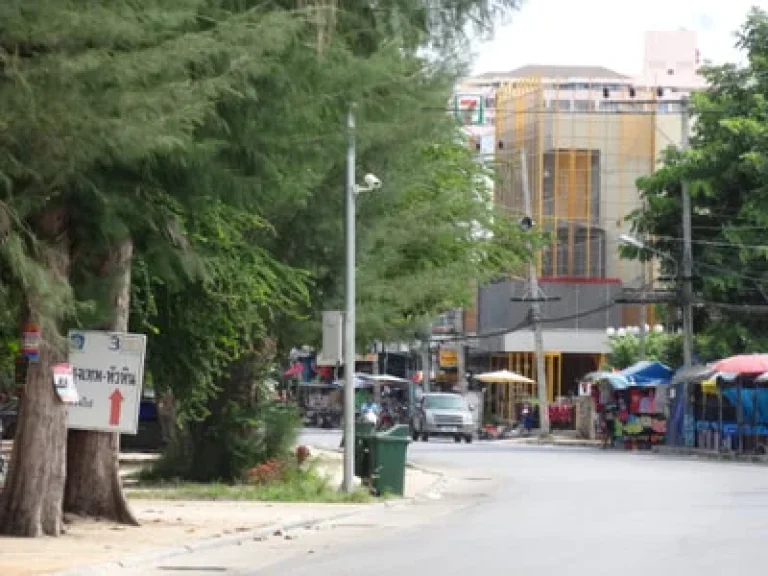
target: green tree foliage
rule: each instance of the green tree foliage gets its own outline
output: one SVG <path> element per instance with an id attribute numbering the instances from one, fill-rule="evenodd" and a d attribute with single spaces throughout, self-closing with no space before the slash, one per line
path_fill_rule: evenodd
<path id="1" fill-rule="evenodd" d="M 397 333 L 467 299 L 471 283 L 511 269 L 523 255 L 518 231 L 489 208 L 482 179 L 486 173 L 460 144 L 460 131 L 444 113 L 450 90 L 465 62 L 457 56 L 471 23 L 487 31 L 494 18 L 517 6 L 516 0 L 448 0 L 436 8 L 430 1 L 142 0 L 126 3 L 9 0 L 0 4 L 0 215 L 0 289 L 19 295 L 8 321 L 32 308 L 57 352 L 45 362 L 64 356 L 59 337 L 69 326 L 104 328 L 115 314 L 114 280 L 125 277 L 110 269 L 116 246 L 133 245 L 132 327 L 151 333 L 148 365 L 156 387 L 173 391 L 180 404 L 188 446 L 208 446 L 191 458 L 206 477 L 234 478 L 250 461 L 280 449 L 292 428 L 252 397 L 253 386 L 272 364 L 271 343 L 298 344 L 318 325 L 319 311 L 340 302 L 343 255 L 342 201 L 346 111 L 355 102 L 359 120 L 358 141 L 360 170 L 376 172 L 386 183 L 386 191 L 361 201 L 359 218 L 363 338 Z M 38 470 L 20 463 L 10 485 L 25 519 L 6 530 L 23 535 L 57 534 L 62 522 L 55 509 L 62 478 L 58 471 L 44 475 L 50 483 L 29 480 Z M 25 428 L 35 435 L 15 456 L 18 462 L 49 461 L 40 454 L 51 445 L 32 423 Z M 35 402 L 35 395 L 51 395 L 45 364 L 37 372 L 36 388 L 28 387 L 24 402 Z M 210 461 L 211 450 L 232 440 L 226 461 Z M 493 232 L 492 240 L 476 242 L 478 230 Z M 46 494 L 45 517 L 41 518 L 41 493 Z M 243 431 L 254 425 L 264 438 Z M 49 404 L 61 422 L 62 407 Z M 63 433 L 49 426 L 49 440 Z"/>
<path id="2" fill-rule="evenodd" d="M 682 337 L 677 334 L 651 332 L 646 334 L 645 349 L 645 360 L 658 361 L 674 369 L 682 365 Z M 607 361 L 606 369 L 625 369 L 641 360 L 639 353 L 639 340 L 637 336 L 632 334 L 610 337 L 610 351 Z"/>
<path id="3" fill-rule="evenodd" d="M 710 88 L 694 95 L 691 104 L 694 128 L 689 152 L 683 155 L 678 150 L 668 150 L 662 158 L 663 164 L 656 173 L 639 181 L 638 186 L 647 206 L 631 215 L 633 232 L 648 238 L 650 245 L 680 261 L 682 250 L 680 184 L 683 178 L 689 180 L 693 209 L 692 225 L 693 233 L 694 289 L 708 304 L 695 311 L 696 330 L 702 333 L 695 352 L 704 359 L 715 359 L 736 352 L 764 351 L 767 347 L 768 314 L 752 312 L 747 305 L 768 305 L 768 252 L 764 232 L 768 223 L 768 200 L 765 194 L 768 145 L 765 120 L 768 114 L 768 104 L 764 96 L 768 90 L 768 13 L 756 9 L 751 13 L 738 35 L 738 43 L 748 60 L 743 68 L 731 64 L 705 69 Z M 624 249 L 630 258 L 651 257 L 635 249 Z M 665 275 L 672 276 L 676 270 L 670 262 L 662 261 Z"/>
<path id="4" fill-rule="evenodd" d="M 267 250 L 285 267 L 274 273 L 281 280 L 270 286 L 259 281 L 259 261 L 253 271 L 241 262 L 241 252 L 226 255 L 232 266 L 211 270 L 204 256 L 222 258 L 223 239 L 208 229 L 192 235 L 191 249 L 202 256 L 209 278 L 176 285 L 151 277 L 156 267 L 136 261 L 134 289 L 134 326 L 144 323 L 157 334 L 150 340 L 150 364 L 155 385 L 172 389 L 179 403 L 182 432 L 157 473 L 200 478 L 231 478 L 256 461 L 238 457 L 210 458 L 241 417 L 261 419 L 247 407 L 245 374 L 233 368 L 248 359 L 247 350 L 268 334 L 285 347 L 312 341 L 318 332 L 320 311 L 340 305 L 343 294 L 343 190 L 346 141 L 345 118 L 350 102 L 357 102 L 359 167 L 377 173 L 387 184 L 381 193 L 360 197 L 358 218 L 361 308 L 361 342 L 374 337 L 412 335 L 414 327 L 436 313 L 468 301 L 471 283 L 513 268 L 522 256 L 517 229 L 491 209 L 486 184 L 490 172 L 475 162 L 445 110 L 454 75 L 430 69 L 422 59 L 401 49 L 403 43 L 390 37 L 391 44 L 361 51 L 351 32 L 379 37 L 379 30 L 348 24 L 343 14 L 322 46 L 298 42 L 286 49 L 270 73 L 251 79 L 238 93 L 220 98 L 216 106 L 220 122 L 208 124 L 198 133 L 220 142 L 217 155 L 161 187 L 180 187 L 202 197 L 214 185 L 218 194 L 239 209 L 257 212 L 269 225 L 249 241 Z M 247 290 L 230 280 L 243 277 L 243 284 L 257 287 L 270 306 L 257 306 Z M 236 452 L 254 458 L 263 453 L 247 439 Z M 284 288 L 283 301 L 267 299 L 275 286 Z M 478 230 L 493 231 L 493 241 L 478 242 Z M 232 212 L 218 226 L 231 231 Z M 220 442 L 205 443 L 206 434 L 213 434 Z M 187 219 L 200 221 L 194 208 Z M 245 411 L 234 416 L 234 405 Z M 239 399 L 222 405 L 222 398 Z"/>
<path id="5" fill-rule="evenodd" d="M 194 251 L 202 268 L 202 276 L 191 278 L 180 284 L 164 280 L 154 272 L 147 254 L 148 248 L 134 260 L 134 278 L 132 300 L 134 330 L 149 332 L 148 368 L 160 393 L 171 390 L 180 403 L 180 415 L 189 420 L 207 415 L 206 403 L 218 393 L 217 382 L 239 358 L 269 334 L 272 318 L 279 314 L 289 314 L 296 304 L 308 300 L 307 275 L 276 262 L 259 244 L 274 233 L 262 218 L 217 202 L 207 202 L 187 218 L 185 229 L 190 243 L 188 249 Z"/>
<path id="6" fill-rule="evenodd" d="M 526 254 L 524 234 L 515 223 L 499 214 L 493 206 L 489 185 L 492 173 L 479 165 L 464 142 L 446 140 L 441 144 L 419 143 L 415 146 L 405 146 L 404 155 L 394 157 L 391 165 L 383 167 L 387 176 L 383 191 L 361 199 L 364 222 L 370 222 L 361 233 L 359 296 L 360 303 L 361 343 L 375 338 L 403 338 L 412 335 L 438 312 L 470 304 L 474 286 L 502 274 L 518 269 Z"/>
<path id="7" fill-rule="evenodd" d="M 170 271 L 162 263 L 189 264 L 188 241 L 180 227 L 195 190 L 162 187 L 172 175 L 186 176 L 185 167 L 197 166 L 217 154 L 217 140 L 200 136 L 200 129 L 216 121 L 216 103 L 245 85 L 245 80 L 268 71 L 284 48 L 294 42 L 301 21 L 284 12 L 232 11 L 217 2 L 186 0 L 163 2 L 147 0 L 131 3 L 77 3 L 51 0 L 32 4 L 13 0 L 0 5 L 1 34 L 0 123 L 0 201 L 12 227 L 0 247 L 5 275 L 18 291 L 23 309 L 42 324 L 47 346 L 40 365 L 29 375 L 23 403 L 37 406 L 55 425 L 43 427 L 26 419 L 23 405 L 11 477 L 5 493 L 5 512 L 0 529 L 20 535 L 58 534 L 61 529 L 61 498 L 63 483 L 63 407 L 53 398 L 48 365 L 64 358 L 61 335 L 69 325 L 103 327 L 97 316 L 110 317 L 115 304 L 99 296 L 110 294 L 112 278 L 104 278 L 113 247 L 132 240 L 151 247 L 141 255 L 154 266 L 153 275 L 166 278 Z M 111 456 L 100 452 L 94 467 Z M 174 195 L 182 210 L 173 208 Z M 213 187 L 207 197 L 218 198 Z M 42 473 L 36 462 L 46 463 Z"/>

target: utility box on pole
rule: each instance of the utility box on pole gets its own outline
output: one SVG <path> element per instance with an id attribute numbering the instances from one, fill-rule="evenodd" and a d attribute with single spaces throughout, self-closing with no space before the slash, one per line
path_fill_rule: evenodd
<path id="1" fill-rule="evenodd" d="M 342 311 L 324 311 L 322 318 L 322 347 L 318 365 L 337 366 L 343 364 L 344 360 L 343 353 L 343 328 L 344 320 Z"/>

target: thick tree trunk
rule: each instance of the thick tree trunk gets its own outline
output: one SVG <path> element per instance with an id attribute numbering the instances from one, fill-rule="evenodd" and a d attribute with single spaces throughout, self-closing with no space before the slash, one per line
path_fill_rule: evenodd
<path id="1" fill-rule="evenodd" d="M 125 498 L 119 472 L 119 437 L 117 433 L 70 430 L 68 436 L 67 471 L 64 510 L 68 513 L 101 518 L 125 524 L 139 525 Z M 112 301 L 114 312 L 112 320 L 107 329 L 122 332 L 127 332 L 130 302 L 131 264 L 133 253 L 133 244 L 129 239 L 114 247 L 101 273 L 113 280 Z"/>
<path id="2" fill-rule="evenodd" d="M 43 250 L 44 264 L 47 271 L 46 286 L 32 286 L 27 296 L 28 320 L 44 327 L 39 360 L 29 366 L 22 398 L 9 473 L 0 504 L 0 533 L 16 536 L 33 537 L 44 535 L 59 536 L 63 527 L 62 503 L 65 483 L 66 439 L 66 409 L 53 388 L 52 365 L 66 360 L 66 343 L 52 326 L 56 310 L 51 310 L 52 302 L 58 301 L 51 290 L 67 290 L 70 262 L 66 212 L 52 209 L 41 217 L 37 225 L 41 240 L 49 243 Z"/>

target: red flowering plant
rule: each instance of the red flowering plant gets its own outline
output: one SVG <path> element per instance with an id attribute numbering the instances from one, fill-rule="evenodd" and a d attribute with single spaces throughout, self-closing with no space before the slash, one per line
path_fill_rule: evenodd
<path id="1" fill-rule="evenodd" d="M 309 448 L 305 445 L 301 445 L 296 448 L 296 455 L 297 465 L 301 466 L 311 457 L 311 453 Z"/>
<path id="2" fill-rule="evenodd" d="M 283 462 L 277 459 L 272 459 L 247 470 L 246 475 L 248 482 L 256 484 L 267 484 L 278 481 L 284 478 L 285 474 L 285 467 Z"/>

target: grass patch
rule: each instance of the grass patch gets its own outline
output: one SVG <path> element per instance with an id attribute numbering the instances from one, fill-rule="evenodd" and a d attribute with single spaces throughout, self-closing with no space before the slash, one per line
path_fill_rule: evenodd
<path id="1" fill-rule="evenodd" d="M 175 500 L 239 501 L 288 502 L 307 503 L 367 503 L 373 497 L 363 488 L 349 494 L 337 490 L 329 484 L 328 480 L 312 469 L 307 470 L 293 470 L 284 479 L 264 484 L 189 483 L 181 482 L 149 482 L 145 475 L 139 474 L 139 485 L 126 490 L 128 497 L 138 499 Z"/>

